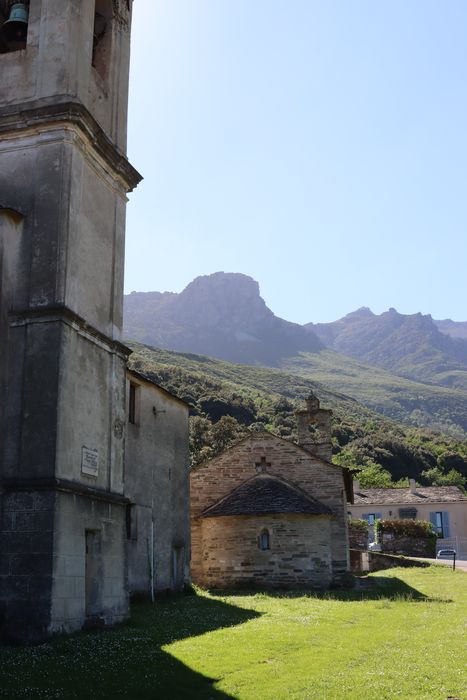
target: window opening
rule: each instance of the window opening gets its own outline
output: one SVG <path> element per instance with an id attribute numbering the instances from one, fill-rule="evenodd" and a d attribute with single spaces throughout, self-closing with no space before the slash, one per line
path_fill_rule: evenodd
<path id="1" fill-rule="evenodd" d="M 417 513 L 417 509 L 415 508 L 400 508 L 399 511 L 399 517 L 402 519 L 416 519 Z"/>
<path id="2" fill-rule="evenodd" d="M 130 424 L 136 424 L 137 420 L 137 396 L 138 386 L 130 381 L 129 390 L 129 397 L 128 420 Z"/>
<path id="3" fill-rule="evenodd" d="M 265 551 L 270 549 L 270 536 L 269 531 L 266 529 L 261 532 L 261 533 L 259 537 L 259 546 L 260 550 Z"/>
<path id="4" fill-rule="evenodd" d="M 29 17 L 29 2 L 6 2 L 4 1 L 0 3 L 0 21 L 1 25 L 0 34 L 0 53 L 8 53 L 26 49 Z"/>
<path id="5" fill-rule="evenodd" d="M 435 515 L 435 528 L 437 535 L 441 538 L 443 538 L 443 516 L 442 512 L 436 512 Z"/>

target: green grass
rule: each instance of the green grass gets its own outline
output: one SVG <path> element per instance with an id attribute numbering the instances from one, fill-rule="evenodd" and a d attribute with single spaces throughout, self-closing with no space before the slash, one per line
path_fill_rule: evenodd
<path id="1" fill-rule="evenodd" d="M 119 698 L 177 700 L 229 700 L 355 699 L 380 700 L 385 698 L 422 699 L 466 698 L 467 679 L 466 664 L 467 574 L 439 566 L 422 569 L 395 569 L 368 577 L 374 584 L 366 589 L 315 594 L 293 593 L 245 593 L 219 596 L 206 593 L 135 607 L 131 623 L 107 632 L 83 633 L 32 648 L 0 648 L 0 698 Z"/>

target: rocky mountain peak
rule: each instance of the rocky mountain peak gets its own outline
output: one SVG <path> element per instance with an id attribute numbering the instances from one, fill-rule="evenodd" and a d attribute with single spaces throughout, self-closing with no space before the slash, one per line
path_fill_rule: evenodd
<path id="1" fill-rule="evenodd" d="M 204 354 L 235 362 L 276 366 L 282 358 L 301 352 L 318 352 L 323 346 L 315 334 L 299 325 L 279 318 L 267 307 L 261 296 L 258 282 L 246 275 L 239 273 L 216 272 L 210 275 L 201 276 L 192 281 L 180 294 L 163 295 L 163 304 L 160 296 L 155 293 L 138 295 L 132 294 L 125 298 L 124 319 L 124 332 L 126 337 L 158 347 L 184 352 Z"/>

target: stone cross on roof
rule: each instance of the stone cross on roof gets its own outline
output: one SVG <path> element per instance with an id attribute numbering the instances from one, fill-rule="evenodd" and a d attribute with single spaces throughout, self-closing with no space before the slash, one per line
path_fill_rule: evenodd
<path id="1" fill-rule="evenodd" d="M 262 456 L 260 460 L 260 462 L 255 462 L 256 471 L 259 472 L 263 472 L 267 471 L 267 467 L 271 467 L 271 463 L 266 461 L 266 457 Z"/>

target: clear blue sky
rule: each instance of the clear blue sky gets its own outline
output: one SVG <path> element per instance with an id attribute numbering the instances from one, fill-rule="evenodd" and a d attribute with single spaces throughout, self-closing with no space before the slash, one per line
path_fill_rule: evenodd
<path id="1" fill-rule="evenodd" d="M 378 313 L 392 306 L 402 313 L 429 312 L 436 318 L 467 320 L 467 3 L 463 0 L 169 0 L 135 0 L 129 118 L 129 158 L 146 178 L 129 199 L 127 227 L 126 291 L 181 291 L 194 277 L 218 271 L 243 272 L 258 280 L 265 303 L 279 316 L 299 323 L 334 320 L 363 305 Z"/>

